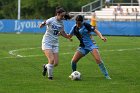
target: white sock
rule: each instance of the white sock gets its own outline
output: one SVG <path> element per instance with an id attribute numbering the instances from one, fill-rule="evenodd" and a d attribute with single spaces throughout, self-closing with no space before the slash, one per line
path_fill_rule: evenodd
<path id="1" fill-rule="evenodd" d="M 45 68 L 47 68 L 47 65 L 49 64 L 45 64 Z"/>
<path id="2" fill-rule="evenodd" d="M 53 77 L 53 64 L 46 64 L 47 69 L 48 77 Z"/>

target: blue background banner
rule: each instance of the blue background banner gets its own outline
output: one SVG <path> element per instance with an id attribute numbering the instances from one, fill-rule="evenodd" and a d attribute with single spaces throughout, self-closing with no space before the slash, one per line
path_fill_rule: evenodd
<path id="1" fill-rule="evenodd" d="M 0 32 L 29 32 L 38 33 L 42 33 L 43 32 L 44 33 L 46 28 L 44 28 L 40 29 L 39 26 L 39 24 L 44 20 L 0 20 Z"/>
<path id="2" fill-rule="evenodd" d="M 140 36 L 140 22 L 138 21 L 139 22 L 134 21 L 128 22 L 123 22 L 107 21 L 99 21 L 97 24 L 98 30 L 104 35 L 131 35 Z M 45 33 L 46 29 L 46 27 L 40 29 L 39 26 L 39 24 L 44 20 L 9 20 L 3 19 L 5 20 L 0 20 L 0 32 L 9 33 L 7 32 L 14 33 L 18 32 L 33 33 Z M 75 23 L 75 21 L 71 20 L 67 21 L 64 21 L 65 31 L 68 33 L 72 27 Z M 90 22 L 88 21 L 87 21 L 88 23 Z"/>
<path id="3" fill-rule="evenodd" d="M 98 22 L 98 28 L 101 33 L 105 35 L 131 35 L 140 36 L 140 22 L 135 22 L 137 21 L 133 22 L 132 21 L 130 22 L 119 22 L 111 21 L 113 22 L 109 21 L 108 22 L 106 21 L 104 22 Z"/>

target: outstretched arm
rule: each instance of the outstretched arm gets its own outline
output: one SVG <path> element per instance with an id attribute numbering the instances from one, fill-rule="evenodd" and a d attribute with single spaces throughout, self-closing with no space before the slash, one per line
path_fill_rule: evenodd
<path id="1" fill-rule="evenodd" d="M 66 31 L 61 31 L 60 34 L 64 37 L 70 40 L 71 41 L 72 41 L 71 37 L 64 32 Z"/>
<path id="2" fill-rule="evenodd" d="M 45 21 L 43 22 L 39 25 L 39 28 L 41 28 L 46 25 L 46 22 Z"/>
<path id="3" fill-rule="evenodd" d="M 96 28 L 94 31 L 94 32 L 105 42 L 108 40 L 104 37 L 102 35 Z"/>

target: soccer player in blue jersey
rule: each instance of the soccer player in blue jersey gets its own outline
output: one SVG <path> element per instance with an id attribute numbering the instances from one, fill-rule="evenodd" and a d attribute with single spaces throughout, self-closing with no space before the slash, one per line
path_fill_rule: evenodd
<path id="1" fill-rule="evenodd" d="M 41 27 L 46 26 L 47 28 L 42 40 L 42 49 L 45 55 L 48 59 L 48 63 L 43 65 L 43 70 L 42 72 L 43 76 L 46 76 L 46 73 L 48 73 L 48 79 L 51 80 L 53 79 L 53 71 L 54 67 L 58 65 L 58 58 L 59 44 L 58 37 L 60 34 L 64 37 L 68 39 L 69 39 L 69 38 L 65 32 L 64 29 L 63 21 L 62 20 L 71 18 L 67 15 L 66 16 L 66 11 L 61 7 L 57 7 L 56 10 L 56 16 L 50 18 L 40 24 L 40 28 L 43 28 Z"/>
<path id="2" fill-rule="evenodd" d="M 94 31 L 105 43 L 107 39 L 104 37 L 102 35 L 98 30 L 93 28 L 90 24 L 83 22 L 84 18 L 83 20 L 83 16 L 79 15 L 76 18 L 76 23 L 71 30 L 69 34 L 69 36 L 71 39 L 74 34 L 78 39 L 80 42 L 80 44 L 71 61 L 72 70 L 75 71 L 76 71 L 77 65 L 77 63 L 79 60 L 90 52 L 94 57 L 96 62 L 98 65 L 100 69 L 104 75 L 106 79 L 111 79 L 105 66 L 104 63 L 101 58 L 99 53 L 98 48 L 95 44 L 95 40 L 94 43 L 91 38 L 91 32 L 93 32 Z M 68 77 L 72 78 L 71 75 Z"/>

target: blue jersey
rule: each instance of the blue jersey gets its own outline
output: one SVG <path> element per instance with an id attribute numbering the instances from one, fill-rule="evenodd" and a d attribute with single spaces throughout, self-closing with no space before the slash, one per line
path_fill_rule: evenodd
<path id="1" fill-rule="evenodd" d="M 73 26 L 69 34 L 71 35 L 75 35 L 79 40 L 80 41 L 80 45 L 78 46 L 83 47 L 85 48 L 83 49 L 89 49 L 90 47 L 94 45 L 90 37 L 92 31 L 93 33 L 94 29 L 91 25 L 87 23 L 83 23 L 83 25 L 79 28 L 75 25 Z"/>

